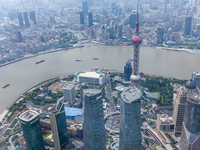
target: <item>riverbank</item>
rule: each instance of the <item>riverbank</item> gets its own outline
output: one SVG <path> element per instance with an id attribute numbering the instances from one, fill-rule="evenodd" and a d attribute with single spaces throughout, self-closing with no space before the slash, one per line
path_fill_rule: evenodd
<path id="1" fill-rule="evenodd" d="M 182 52 L 186 52 L 191 53 L 200 54 L 200 50 L 191 49 L 181 48 L 175 48 L 161 47 L 156 47 L 154 48 L 164 50 L 173 51 Z"/>
<path id="2" fill-rule="evenodd" d="M 77 47 L 67 47 L 69 48 L 64 48 L 54 49 L 46 51 L 39 52 L 36 54 L 28 54 L 21 58 L 18 58 L 12 61 L 7 62 L 0 65 L 0 67 L 2 67 L 16 62 L 27 59 L 35 57 L 41 55 L 49 54 L 50 53 L 57 52 L 65 50 L 73 49 Z"/>

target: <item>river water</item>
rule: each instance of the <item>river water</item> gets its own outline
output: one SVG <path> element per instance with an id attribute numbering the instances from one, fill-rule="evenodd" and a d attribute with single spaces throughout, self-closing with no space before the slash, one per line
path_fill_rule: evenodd
<path id="1" fill-rule="evenodd" d="M 118 71 L 123 71 L 124 66 L 128 58 L 133 58 L 133 47 L 116 47 L 100 45 L 96 45 L 92 43 L 87 43 L 84 47 L 52 53 L 41 55 L 31 58 L 20 61 L 0 68 L 0 87 L 2 87 L 7 84 L 10 84 L 10 86 L 4 89 L 0 89 L 0 113 L 7 107 L 13 103 L 19 96 L 31 87 L 36 84 L 44 80 L 61 75 L 72 73 L 79 71 L 85 71 L 89 70 L 93 67 L 105 68 L 112 69 L 118 69 Z M 192 71 L 200 71 L 199 67 L 200 59 L 200 55 L 191 53 L 181 52 L 162 50 L 158 50 L 151 47 L 141 47 L 140 56 L 140 67 L 139 71 L 148 74 L 152 74 L 173 77 L 181 79 L 190 79 Z M 35 62 L 45 59 L 45 62 L 36 65 Z M 93 60 L 94 57 L 100 60 Z M 76 62 L 79 58 L 80 62 Z"/>

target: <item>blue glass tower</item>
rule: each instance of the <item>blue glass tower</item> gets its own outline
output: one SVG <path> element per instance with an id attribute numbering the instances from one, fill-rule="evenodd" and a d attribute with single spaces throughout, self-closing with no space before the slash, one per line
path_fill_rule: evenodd
<path id="1" fill-rule="evenodd" d="M 100 90 L 94 89 L 86 89 L 83 91 L 84 107 L 84 115 L 83 132 L 84 142 L 84 146 L 86 150 L 106 150 L 106 136 L 105 127 L 103 110 L 102 99 L 102 95 Z"/>
<path id="2" fill-rule="evenodd" d="M 124 67 L 124 77 L 125 81 L 130 81 L 130 77 L 132 73 L 132 68 L 130 60 L 129 59 L 126 63 L 126 65 Z"/>
<path id="3" fill-rule="evenodd" d="M 19 121 L 20 121 L 23 132 L 24 140 L 25 138 L 26 148 L 29 150 L 45 150 L 45 148 L 43 138 L 40 122 L 38 113 L 35 111 L 29 110 L 23 113 L 19 116 Z"/>

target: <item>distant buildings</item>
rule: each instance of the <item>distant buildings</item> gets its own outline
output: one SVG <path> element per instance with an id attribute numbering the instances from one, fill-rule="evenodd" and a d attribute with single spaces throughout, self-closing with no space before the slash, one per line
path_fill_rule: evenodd
<path id="1" fill-rule="evenodd" d="M 74 104 L 75 100 L 75 86 L 72 84 L 66 84 L 63 88 L 64 102 L 68 102 L 69 107 L 70 106 Z"/>
<path id="2" fill-rule="evenodd" d="M 52 105 L 52 104 L 44 106 L 43 108 L 43 112 L 45 111 L 49 116 L 50 120 L 52 135 L 53 133 L 54 148 L 57 150 L 61 150 L 61 149 L 66 147 L 66 146 L 69 142 L 68 138 L 67 125 L 66 118 L 65 114 L 64 105 L 62 101 L 59 101 L 56 105 Z"/>
<path id="3" fill-rule="evenodd" d="M 171 118 L 168 118 L 170 117 L 166 114 L 157 114 L 157 128 L 159 131 L 168 132 L 173 132 L 174 130 L 174 124 Z"/>
<path id="4" fill-rule="evenodd" d="M 189 94 L 187 100 L 185 110 L 184 120 L 181 134 L 181 138 L 179 144 L 179 150 L 196 150 L 200 149 L 200 112 L 200 94 Z"/>
<path id="5" fill-rule="evenodd" d="M 20 26 L 24 26 L 22 14 L 20 11 L 17 15 L 18 15 L 18 19 L 19 23 Z"/>
<path id="6" fill-rule="evenodd" d="M 84 115 L 83 132 L 84 142 L 84 146 L 86 150 L 106 150 L 106 134 L 104 120 L 103 107 L 102 102 L 102 98 L 101 91 L 97 89 L 87 89 L 83 91 L 84 103 Z"/>
<path id="7" fill-rule="evenodd" d="M 130 77 L 132 73 L 132 68 L 130 60 L 129 59 L 126 63 L 126 65 L 124 67 L 124 80 L 126 81 L 130 81 Z"/>
<path id="8" fill-rule="evenodd" d="M 37 112 L 32 110 L 27 110 L 19 116 L 19 121 L 20 121 L 26 145 L 26 148 L 30 150 L 45 150 L 45 146 L 44 144 L 42 132 L 40 122 L 39 116 Z"/>
<path id="9" fill-rule="evenodd" d="M 87 0 L 83 0 L 82 3 L 82 10 L 83 8 L 84 15 L 88 14 L 88 1 Z"/>
<path id="10" fill-rule="evenodd" d="M 114 35 L 113 31 L 114 33 L 114 28 L 112 27 L 110 27 L 109 31 L 110 29 L 110 39 L 114 39 Z"/>
<path id="11" fill-rule="evenodd" d="M 103 85 L 105 82 L 105 75 L 104 73 L 100 74 L 95 72 L 84 72 L 86 73 L 81 73 L 77 75 L 77 82 L 84 83 L 92 84 L 97 85 Z"/>
<path id="12" fill-rule="evenodd" d="M 50 23 L 55 24 L 56 23 L 55 18 L 56 17 L 51 15 L 50 18 Z"/>
<path id="13" fill-rule="evenodd" d="M 23 12 L 24 19 L 25 23 L 25 26 L 30 26 L 30 25 L 28 17 L 28 13 L 27 12 Z"/>
<path id="14" fill-rule="evenodd" d="M 82 10 L 80 13 L 80 24 L 84 24 L 84 12 Z"/>
<path id="15" fill-rule="evenodd" d="M 163 29 L 160 27 L 158 27 L 157 30 L 157 44 L 162 44 L 163 42 Z"/>
<path id="16" fill-rule="evenodd" d="M 131 29 L 135 29 L 136 25 L 135 24 L 137 15 L 136 17 L 136 14 L 131 14 L 129 17 L 129 21 L 130 27 Z"/>
<path id="17" fill-rule="evenodd" d="M 22 42 L 22 39 L 21 32 L 17 32 L 16 34 L 17 38 L 17 42 Z"/>
<path id="18" fill-rule="evenodd" d="M 90 27 L 93 25 L 93 17 L 92 12 L 91 12 L 87 14 L 87 26 Z"/>
<path id="19" fill-rule="evenodd" d="M 34 21 L 35 26 L 37 22 L 36 21 L 35 11 L 31 11 L 33 12 L 30 12 L 30 18 L 33 22 Z"/>
<path id="20" fill-rule="evenodd" d="M 190 16 L 186 16 L 185 21 L 184 34 L 185 35 L 190 35 L 191 29 L 192 17 Z"/>
<path id="21" fill-rule="evenodd" d="M 122 39 L 122 25 L 118 25 L 117 30 L 118 30 L 117 35 L 118 35 L 117 38 Z"/>
<path id="22" fill-rule="evenodd" d="M 141 142 L 142 138 L 141 133 L 141 108 L 140 99 L 141 91 L 137 90 L 139 89 L 134 88 L 130 87 L 132 88 L 125 88 L 121 95 L 120 106 L 120 132 L 119 141 L 120 139 L 119 145 L 119 149 L 122 150 L 141 150 Z"/>

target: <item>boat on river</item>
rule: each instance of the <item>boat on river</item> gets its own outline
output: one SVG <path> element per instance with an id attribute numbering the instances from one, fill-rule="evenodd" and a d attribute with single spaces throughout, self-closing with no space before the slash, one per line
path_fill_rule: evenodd
<path id="1" fill-rule="evenodd" d="M 45 62 L 45 60 L 41 60 L 41 61 L 35 63 L 38 64 L 44 62 Z"/>
<path id="2" fill-rule="evenodd" d="M 6 84 L 6 85 L 2 87 L 3 89 L 9 86 L 10 86 L 10 84 Z"/>

